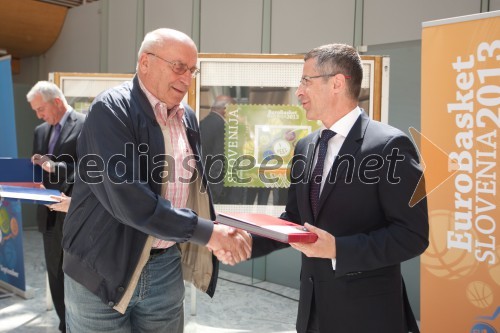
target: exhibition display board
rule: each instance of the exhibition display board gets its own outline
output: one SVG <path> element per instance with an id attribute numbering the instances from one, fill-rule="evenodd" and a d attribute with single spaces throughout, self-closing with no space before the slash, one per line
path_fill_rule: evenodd
<path id="1" fill-rule="evenodd" d="M 26 298 L 32 298 L 32 290 L 27 290 L 25 276 L 21 206 L 20 202 L 5 200 L 0 197 L 0 287 L 14 293 Z M 12 181 L 12 175 L 2 171 L 2 160 L 11 160 L 17 157 L 17 145 L 14 106 L 13 90 L 11 70 L 11 56 L 0 57 L 0 143 L 0 187 L 5 182 L 9 185 Z M 21 179 L 21 182 L 30 180 Z"/>
<path id="2" fill-rule="evenodd" d="M 233 195 L 222 199 L 218 202 L 222 211 L 248 213 L 262 212 L 258 206 L 266 205 L 267 214 L 279 216 L 286 201 L 286 190 L 289 185 L 288 173 L 296 142 L 320 127 L 320 123 L 307 120 L 305 111 L 295 95 L 302 73 L 304 55 L 252 54 L 222 54 L 200 53 L 198 59 L 200 71 L 188 93 L 189 104 L 196 110 L 202 123 L 220 96 L 230 97 L 232 102 L 226 105 L 224 115 L 225 126 L 223 135 L 224 149 L 219 152 L 226 157 L 223 185 L 226 191 L 232 191 Z M 390 62 L 388 57 L 380 56 L 361 56 L 364 74 L 360 96 L 360 105 L 372 119 L 388 122 L 388 95 Z M 241 162 L 245 168 L 234 168 Z M 235 197 L 242 198 L 236 202 Z"/>

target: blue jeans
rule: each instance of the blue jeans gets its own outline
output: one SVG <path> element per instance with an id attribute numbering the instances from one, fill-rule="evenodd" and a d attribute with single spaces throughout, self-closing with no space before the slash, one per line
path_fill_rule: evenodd
<path id="1" fill-rule="evenodd" d="M 150 258 L 143 270 L 131 300 L 126 311 L 123 315 L 102 302 L 99 298 L 83 286 L 65 274 L 65 298 L 67 333 L 77 333 L 104 332 L 121 333 L 131 332 L 172 333 L 183 332 L 184 321 L 183 310 L 184 293 L 185 289 L 182 277 L 180 254 L 177 246 L 172 246 L 165 253 Z"/>

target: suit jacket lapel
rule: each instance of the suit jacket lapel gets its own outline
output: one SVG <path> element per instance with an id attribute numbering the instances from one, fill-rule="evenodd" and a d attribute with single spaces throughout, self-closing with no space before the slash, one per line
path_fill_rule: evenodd
<path id="1" fill-rule="evenodd" d="M 61 132 L 57 141 L 56 142 L 54 149 L 54 155 L 58 155 L 55 153 L 60 151 L 59 150 L 61 143 L 65 142 L 68 137 L 73 130 L 73 129 L 76 124 L 76 120 L 74 114 L 75 111 L 73 110 L 68 117 L 64 125 L 61 130 Z"/>
<path id="2" fill-rule="evenodd" d="M 363 111 L 349 132 L 339 152 L 338 156 L 351 155 L 355 158 L 355 163 L 360 163 L 356 159 L 356 155 L 362 143 L 365 134 L 366 128 L 370 120 L 368 116 Z M 326 199 L 334 188 L 337 182 L 345 179 L 345 175 L 347 163 L 343 163 L 339 165 L 339 160 L 336 158 L 328 174 L 328 178 L 325 183 L 322 191 L 320 195 L 318 210 L 318 215 Z M 332 171 L 337 170 L 337 176 L 333 175 L 334 182 L 327 181 L 330 179 Z"/>
<path id="3" fill-rule="evenodd" d="M 313 168 L 312 168 L 317 144 L 319 143 L 319 130 L 310 138 L 310 141 L 306 143 L 306 152 L 299 152 L 299 154 L 305 154 L 306 158 L 306 164 L 304 170 L 304 178 L 297 185 L 297 198 L 305 198 L 306 215 L 304 220 L 312 223 L 313 219 L 313 214 L 309 196 L 310 190 L 310 181 L 311 175 Z"/>
<path id="4" fill-rule="evenodd" d="M 48 154 L 48 149 L 51 131 L 52 126 L 48 123 L 44 123 L 44 126 L 42 131 L 41 132 L 41 138 L 38 139 L 41 140 L 37 144 L 40 149 L 40 153 L 44 154 Z"/>

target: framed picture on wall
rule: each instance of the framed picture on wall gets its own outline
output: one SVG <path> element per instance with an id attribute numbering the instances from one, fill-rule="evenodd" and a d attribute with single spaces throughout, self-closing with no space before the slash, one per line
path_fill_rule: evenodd
<path id="1" fill-rule="evenodd" d="M 134 74 L 121 74 L 99 73 L 73 73 L 56 72 L 52 73 L 49 73 L 49 80 L 59 86 L 66 98 L 69 104 L 78 112 L 86 114 L 90 105 L 95 97 L 104 91 L 131 79 Z"/>
<path id="2" fill-rule="evenodd" d="M 251 54 L 219 54 L 199 53 L 198 65 L 201 71 L 190 89 L 188 96 L 188 102 L 193 109 L 197 110 L 200 121 L 208 114 L 216 96 L 228 91 L 228 88 L 232 89 L 238 100 L 242 102 L 249 102 L 251 92 L 258 102 L 269 103 L 279 102 L 284 99 L 298 105 L 294 94 L 299 84 L 302 73 L 303 55 Z M 368 56 L 362 55 L 362 61 L 364 77 L 362 83 L 362 90 L 360 96 L 360 106 L 368 113 L 371 118 L 384 122 L 388 121 L 388 96 L 390 61 L 389 57 L 383 56 Z"/>

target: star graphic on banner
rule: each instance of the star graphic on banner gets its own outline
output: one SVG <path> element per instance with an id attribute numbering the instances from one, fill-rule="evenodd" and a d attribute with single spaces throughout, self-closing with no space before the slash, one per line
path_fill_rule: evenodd
<path id="1" fill-rule="evenodd" d="M 410 207 L 412 207 L 434 191 L 456 173 L 460 170 L 460 166 L 457 160 L 451 159 L 447 153 L 420 132 L 411 126 L 409 130 L 412 137 L 415 143 L 420 142 L 420 146 L 416 145 L 420 156 L 420 160 L 423 170 L 423 174 L 418 183 L 409 203 Z"/>

